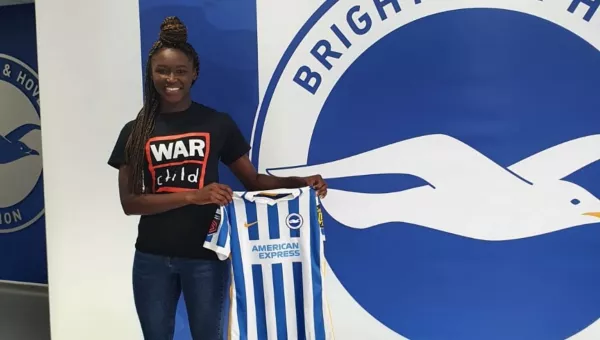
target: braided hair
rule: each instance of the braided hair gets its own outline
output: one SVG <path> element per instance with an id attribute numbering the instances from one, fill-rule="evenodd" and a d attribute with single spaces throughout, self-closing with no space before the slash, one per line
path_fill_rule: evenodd
<path id="1" fill-rule="evenodd" d="M 139 112 L 133 124 L 132 130 L 125 147 L 125 160 L 129 167 L 129 181 L 131 190 L 134 194 L 138 194 L 142 193 L 143 183 L 145 148 L 145 144 L 153 131 L 156 117 L 160 112 L 160 99 L 159 94 L 154 86 L 152 75 L 152 57 L 163 48 L 172 48 L 180 50 L 190 58 L 193 62 L 193 68 L 197 75 L 199 68 L 199 60 L 198 55 L 194 48 L 187 41 L 187 28 L 179 18 L 171 16 L 164 19 L 160 27 L 160 32 L 159 39 L 153 44 L 148 56 L 145 72 L 144 87 L 144 100 L 142 109 Z"/>

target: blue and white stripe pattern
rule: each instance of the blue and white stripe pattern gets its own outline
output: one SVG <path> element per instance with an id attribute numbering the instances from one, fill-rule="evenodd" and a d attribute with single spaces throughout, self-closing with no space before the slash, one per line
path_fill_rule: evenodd
<path id="1" fill-rule="evenodd" d="M 235 192 L 233 202 L 219 210 L 220 222 L 216 231 L 208 235 L 204 246 L 216 252 L 221 260 L 231 257 L 233 278 L 228 339 L 261 340 L 328 340 L 333 338 L 323 285 L 324 258 L 323 249 L 324 235 L 317 214 L 319 202 L 313 189 L 307 187 L 299 189 L 283 189 L 260 192 Z"/>

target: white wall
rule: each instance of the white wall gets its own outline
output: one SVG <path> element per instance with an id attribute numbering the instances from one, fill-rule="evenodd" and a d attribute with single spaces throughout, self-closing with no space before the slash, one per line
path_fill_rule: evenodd
<path id="1" fill-rule="evenodd" d="M 65 340 L 100 340 L 141 339 L 130 288 L 131 267 L 137 219 L 125 217 L 120 208 L 117 189 L 117 172 L 109 167 L 106 162 L 122 124 L 134 117 L 141 105 L 141 78 L 138 0 L 112 0 L 92 1 L 70 0 L 38 0 L 36 4 L 44 166 L 49 281 L 52 339 Z"/>

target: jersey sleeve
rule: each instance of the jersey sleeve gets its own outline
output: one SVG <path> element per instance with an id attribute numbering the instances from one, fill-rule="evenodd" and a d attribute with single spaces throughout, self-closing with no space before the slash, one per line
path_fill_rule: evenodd
<path id="1" fill-rule="evenodd" d="M 130 134 L 131 134 L 133 123 L 133 121 L 126 123 L 121 130 L 108 161 L 108 164 L 112 167 L 118 169 L 125 163 L 125 147 Z"/>
<path id="2" fill-rule="evenodd" d="M 206 238 L 204 243 L 204 247 L 213 251 L 216 253 L 218 258 L 223 261 L 229 258 L 230 252 L 230 233 L 231 225 L 228 216 L 227 207 L 220 206 L 215 212 L 215 216 L 212 221 Z"/>
<path id="3" fill-rule="evenodd" d="M 225 115 L 226 124 L 225 122 L 226 135 L 225 133 L 226 138 L 223 149 L 222 148 L 221 160 L 225 165 L 229 165 L 238 159 L 245 154 L 250 150 L 250 146 L 243 135 L 238 126 L 235 122 L 229 115 Z"/>

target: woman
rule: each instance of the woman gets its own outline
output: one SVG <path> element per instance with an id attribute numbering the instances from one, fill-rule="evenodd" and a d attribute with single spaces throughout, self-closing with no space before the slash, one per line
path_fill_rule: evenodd
<path id="1" fill-rule="evenodd" d="M 203 248 L 203 243 L 217 207 L 232 202 L 232 191 L 228 186 L 218 183 L 218 165 L 220 161 L 227 165 L 248 190 L 259 190 L 312 186 L 322 198 L 328 189 L 321 176 L 283 178 L 258 174 L 247 156 L 250 147 L 230 116 L 193 101 L 190 96 L 190 89 L 198 77 L 199 62 L 197 53 L 187 41 L 187 29 L 177 17 L 168 17 L 161 25 L 160 38 L 151 49 L 146 70 L 144 104 L 136 119 L 126 124 L 122 129 L 108 163 L 119 170 L 118 180 L 121 204 L 126 215 L 140 215 L 133 268 L 133 286 L 135 303 L 145 340 L 164 340 L 172 338 L 177 301 L 182 291 L 185 299 L 193 338 L 204 340 L 220 339 L 222 332 L 223 299 L 227 292 L 228 262 L 218 260 L 213 252 Z"/>

